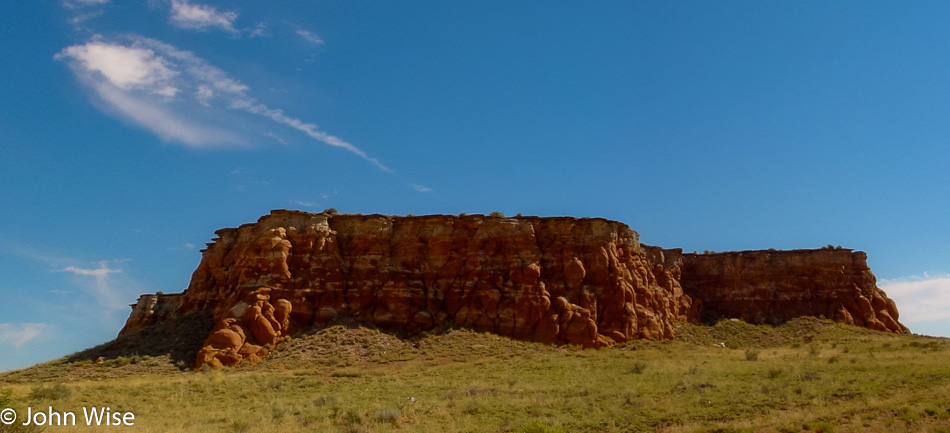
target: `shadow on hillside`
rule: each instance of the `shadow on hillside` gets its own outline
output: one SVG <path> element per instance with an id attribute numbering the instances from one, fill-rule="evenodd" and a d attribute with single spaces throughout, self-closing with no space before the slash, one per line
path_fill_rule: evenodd
<path id="1" fill-rule="evenodd" d="M 210 312 L 194 312 L 175 319 L 168 320 L 121 337 L 92 348 L 81 351 L 67 357 L 67 362 L 74 362 L 86 360 L 93 361 L 101 357 L 105 360 L 126 357 L 146 356 L 153 357 L 169 355 L 172 361 L 176 363 L 182 361 L 186 367 L 193 367 L 198 352 L 201 348 L 203 343 L 213 328 L 213 319 Z"/>

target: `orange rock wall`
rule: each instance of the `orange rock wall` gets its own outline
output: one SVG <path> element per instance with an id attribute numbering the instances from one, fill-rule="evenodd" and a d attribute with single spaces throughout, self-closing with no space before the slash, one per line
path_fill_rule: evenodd
<path id="1" fill-rule="evenodd" d="M 900 333 L 907 332 L 907 328 L 898 322 L 898 312 L 895 304 L 876 284 L 876 280 L 867 263 L 867 254 L 847 249 L 822 249 L 816 250 L 772 251 L 748 251 L 705 254 L 682 254 L 681 283 L 684 291 L 696 301 L 694 307 L 703 320 L 714 320 L 718 318 L 740 318 L 753 324 L 775 323 L 801 316 L 825 317 L 840 322 L 885 331 Z"/>
<path id="2" fill-rule="evenodd" d="M 532 341 L 573 344 L 594 347 L 641 338 L 654 339 L 673 338 L 675 323 L 686 319 L 692 303 L 679 286 L 677 268 L 667 265 L 664 249 L 640 246 L 638 234 L 621 223 L 600 219 L 469 216 L 442 216 L 399 217 L 376 215 L 331 215 L 275 210 L 255 223 L 217 231 L 218 238 L 203 251 L 203 258 L 181 300 L 181 314 L 201 310 L 214 312 L 216 323 L 228 317 L 230 309 L 242 301 L 249 287 L 269 287 L 272 299 L 287 299 L 293 306 L 290 326 L 299 328 L 328 321 L 339 315 L 353 316 L 382 328 L 416 333 L 451 323 L 467 328 Z M 148 324 L 127 325 L 128 330 Z"/>
<path id="3" fill-rule="evenodd" d="M 738 317 L 752 323 L 774 323 L 800 316 L 822 316 L 844 323 L 885 331 L 905 332 L 894 303 L 877 287 L 864 253 L 845 250 L 748 251 L 698 255 L 639 244 L 639 235 L 622 223 L 596 218 L 495 217 L 482 215 L 401 217 L 377 215 L 334 215 L 276 210 L 254 223 L 217 231 L 185 291 L 174 295 L 142 295 L 120 335 L 193 311 L 212 311 L 219 334 L 231 336 L 230 328 L 252 329 L 256 321 L 240 315 L 261 294 L 291 313 L 280 320 L 279 332 L 217 346 L 214 331 L 209 337 L 206 363 L 229 363 L 235 352 L 248 359 L 265 352 L 276 337 L 347 315 L 386 329 L 413 334 L 450 324 L 525 340 L 598 347 L 636 339 L 672 339 L 676 322 Z"/>

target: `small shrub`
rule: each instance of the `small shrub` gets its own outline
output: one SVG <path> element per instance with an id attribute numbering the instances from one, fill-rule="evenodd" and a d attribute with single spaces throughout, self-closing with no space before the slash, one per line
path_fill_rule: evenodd
<path id="1" fill-rule="evenodd" d="M 777 378 L 782 375 L 783 371 L 781 368 L 773 368 L 768 371 L 768 378 L 773 379 Z"/>
<path id="2" fill-rule="evenodd" d="M 282 420 L 286 416 L 288 412 L 287 408 L 283 406 L 273 406 L 271 415 L 273 421 L 277 422 Z"/>
<path id="3" fill-rule="evenodd" d="M 332 404 L 336 404 L 339 400 L 334 396 L 321 396 L 313 400 L 312 403 L 314 406 L 319 407 L 326 406 Z"/>
<path id="4" fill-rule="evenodd" d="M 63 384 L 60 383 L 55 385 L 38 385 L 33 387 L 29 395 L 29 399 L 34 400 L 61 400 L 69 398 L 71 394 L 71 390 Z"/>
<path id="5" fill-rule="evenodd" d="M 329 215 L 338 215 L 339 213 L 336 209 L 331 207 L 331 208 L 324 209 L 322 213 Z"/>
<path id="6" fill-rule="evenodd" d="M 396 408 L 384 408 L 376 411 L 375 416 L 377 422 L 384 423 L 390 423 L 394 425 L 398 425 L 398 421 L 402 414 L 400 410 Z"/>
<path id="7" fill-rule="evenodd" d="M 760 352 L 758 350 L 750 349 L 746 349 L 745 354 L 745 359 L 748 361 L 756 361 L 758 358 Z"/>
<path id="8" fill-rule="evenodd" d="M 242 433 L 246 432 L 250 430 L 250 424 L 246 421 L 237 420 L 239 421 L 234 421 L 229 425 L 230 431 L 237 433 Z"/>
<path id="9" fill-rule="evenodd" d="M 492 211 L 494 212 L 491 212 L 490 216 L 495 217 L 503 217 L 505 216 L 502 212 L 496 211 Z"/>
<path id="10" fill-rule="evenodd" d="M 466 408 L 462 410 L 463 413 L 467 415 L 475 415 L 479 410 L 480 406 L 478 402 L 476 401 L 472 401 Z"/>
<path id="11" fill-rule="evenodd" d="M 349 426 L 357 425 L 362 424 L 362 419 L 358 412 L 354 410 L 348 410 L 344 415 L 344 423 Z"/>
<path id="12" fill-rule="evenodd" d="M 646 368 L 646 364 L 642 362 L 634 362 L 630 369 L 630 373 L 635 374 L 642 374 Z"/>
<path id="13" fill-rule="evenodd" d="M 829 358 L 828 361 L 829 364 L 836 363 L 840 360 L 839 356 L 838 355 L 834 355 Z"/>
<path id="14" fill-rule="evenodd" d="M 903 421 L 910 423 L 916 420 L 917 416 L 912 412 L 910 408 L 905 406 L 900 409 L 899 414 L 899 418 Z"/>
<path id="15" fill-rule="evenodd" d="M 830 423 L 822 420 L 807 424 L 804 426 L 806 430 L 810 429 L 818 433 L 832 433 L 833 429 Z"/>

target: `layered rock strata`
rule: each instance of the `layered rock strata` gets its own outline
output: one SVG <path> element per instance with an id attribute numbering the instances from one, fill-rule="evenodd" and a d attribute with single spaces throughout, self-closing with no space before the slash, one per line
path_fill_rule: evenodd
<path id="1" fill-rule="evenodd" d="M 597 347 L 638 338 L 657 339 L 674 337 L 674 323 L 687 319 L 691 301 L 679 288 L 677 269 L 663 267 L 663 250 L 641 248 L 637 233 L 620 223 L 601 219 L 469 216 L 396 217 L 377 215 L 332 215 L 276 210 L 255 223 L 215 232 L 219 237 L 209 244 L 187 290 L 182 294 L 180 314 L 195 311 L 212 311 L 217 323 L 232 316 L 228 312 L 242 301 L 247 287 L 268 287 L 272 297 L 285 299 L 293 305 L 290 329 L 323 323 L 344 314 L 385 328 L 414 333 L 453 323 L 463 327 L 527 340 Z M 152 321 L 136 321 L 142 314 L 133 314 L 126 330 L 147 326 Z"/>
<path id="2" fill-rule="evenodd" d="M 754 324 L 777 323 L 796 317 L 805 316 L 824 317 L 842 323 L 898 333 L 906 333 L 908 329 L 898 322 L 897 306 L 876 284 L 876 279 L 867 263 L 867 255 L 863 252 L 840 248 L 826 248 L 817 250 L 768 251 L 748 251 L 682 255 L 681 284 L 685 293 L 697 300 L 695 307 L 705 322 L 725 317 L 738 318 Z"/>
<path id="3" fill-rule="evenodd" d="M 218 237 L 209 243 L 187 289 L 179 295 L 142 295 L 120 335 L 193 311 L 212 312 L 216 325 L 197 362 L 214 367 L 262 357 L 278 337 L 346 315 L 385 329 L 413 334 L 451 324 L 523 340 L 600 347 L 636 339 L 672 339 L 676 323 L 714 317 L 740 317 L 754 323 L 771 323 L 802 315 L 823 315 L 846 323 L 902 333 L 894 304 L 876 287 L 863 254 L 849 251 L 753 252 L 701 255 L 639 244 L 639 235 L 622 223 L 597 218 L 462 216 L 431 216 L 335 215 L 276 210 L 255 223 L 215 232 Z M 265 327 L 268 322 L 272 332 L 251 331 Z"/>
<path id="4" fill-rule="evenodd" d="M 132 311 L 125 325 L 119 333 L 119 335 L 124 335 L 143 328 L 146 326 L 180 316 L 182 303 L 181 304 L 182 293 L 166 294 L 160 292 L 155 294 L 144 294 L 140 296 L 135 304 L 132 304 Z"/>

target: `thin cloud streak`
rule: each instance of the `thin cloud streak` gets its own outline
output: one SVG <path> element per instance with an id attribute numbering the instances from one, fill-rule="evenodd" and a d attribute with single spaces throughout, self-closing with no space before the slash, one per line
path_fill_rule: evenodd
<path id="1" fill-rule="evenodd" d="M 431 192 L 432 190 L 431 188 L 423 186 L 424 185 L 415 184 L 411 184 L 411 185 L 416 191 L 424 193 Z"/>
<path id="2" fill-rule="evenodd" d="M 218 68 L 192 53 L 154 39 L 131 35 L 132 45 L 106 42 L 99 36 L 84 44 L 67 47 L 53 58 L 67 62 L 83 83 L 95 91 L 102 100 L 122 115 L 166 140 L 180 142 L 193 147 L 212 145 L 242 144 L 237 135 L 212 126 L 193 122 L 179 116 L 184 100 L 177 95 L 192 95 L 194 102 L 188 109 L 206 111 L 213 108 L 211 103 L 221 99 L 228 109 L 249 113 L 297 130 L 318 141 L 353 153 L 387 173 L 394 173 L 391 169 L 353 144 L 319 129 L 317 125 L 285 114 L 281 109 L 269 107 L 248 95 L 249 87 Z M 169 107 L 172 102 L 178 103 L 173 112 Z"/>
<path id="3" fill-rule="evenodd" d="M 68 9 L 75 9 L 84 7 L 88 6 L 92 6 L 108 4 L 111 0 L 65 0 L 61 2 L 62 6 Z"/>
<path id="4" fill-rule="evenodd" d="M 897 304 L 900 314 L 900 321 L 907 323 L 911 323 L 941 320 L 950 320 L 950 275 L 931 276 L 926 273 L 924 277 L 908 277 L 891 280 L 880 280 L 878 286 L 888 294 Z"/>
<path id="5" fill-rule="evenodd" d="M 108 268 L 109 261 L 98 261 L 99 267 L 90 269 L 73 266 L 68 266 L 61 269 L 56 269 L 52 272 L 66 272 L 82 277 L 91 277 L 92 281 L 85 279 L 80 281 L 79 285 L 88 293 L 96 299 L 98 305 L 111 310 L 122 310 L 126 308 L 128 300 L 127 293 L 123 293 L 124 288 L 126 292 L 130 286 L 135 286 L 128 281 L 117 282 L 110 274 L 121 274 L 123 270 Z"/>
<path id="6" fill-rule="evenodd" d="M 306 41 L 314 45 L 320 45 L 324 44 L 324 41 L 310 31 L 303 29 L 297 29 L 295 33 Z"/>
<path id="7" fill-rule="evenodd" d="M 176 141 L 195 148 L 214 146 L 241 145 L 244 141 L 235 133 L 213 126 L 195 123 L 182 118 L 164 106 L 136 97 L 111 86 L 107 83 L 89 83 L 103 101 L 107 103 L 120 114 L 154 133 L 164 140 L 169 141 Z"/>
<path id="8" fill-rule="evenodd" d="M 56 270 L 54 272 L 69 272 L 74 274 L 83 276 L 104 277 L 109 274 L 114 273 L 121 273 L 121 270 L 113 269 L 109 269 L 102 261 L 100 264 L 100 268 L 92 269 L 86 269 L 73 266 L 68 266 L 62 269 Z"/>
<path id="9" fill-rule="evenodd" d="M 24 247 L 15 243 L 0 238 L 0 252 L 47 265 L 52 273 L 65 273 L 74 275 L 75 285 L 94 299 L 96 307 L 100 313 L 107 311 L 112 312 L 128 309 L 128 299 L 134 299 L 135 293 L 141 291 L 142 284 L 124 275 L 121 269 L 116 269 L 110 266 L 128 261 L 128 259 L 112 260 L 102 260 L 97 262 L 98 268 L 90 268 L 79 266 L 81 262 L 72 258 L 54 255 L 31 247 Z"/>

